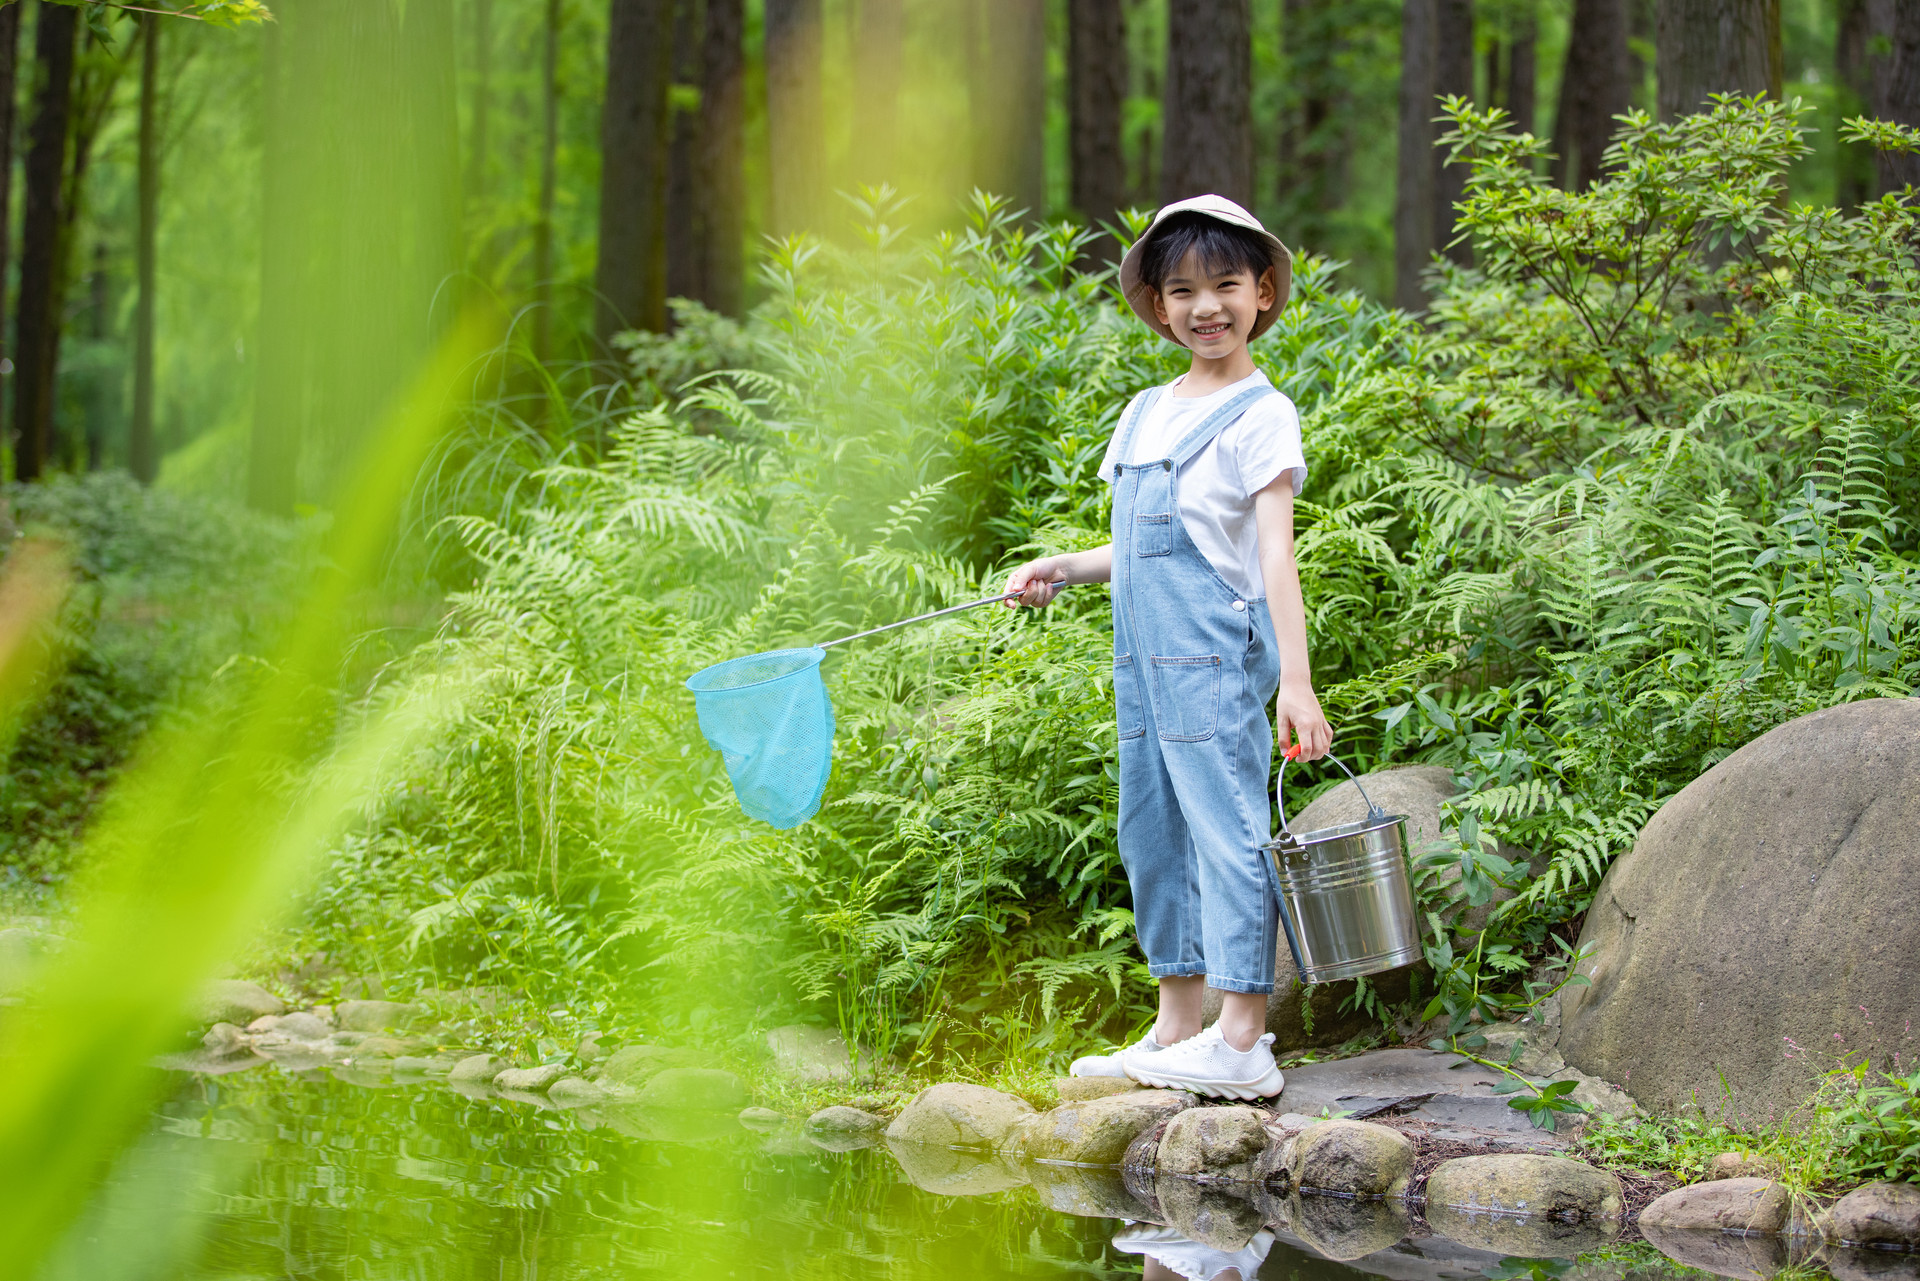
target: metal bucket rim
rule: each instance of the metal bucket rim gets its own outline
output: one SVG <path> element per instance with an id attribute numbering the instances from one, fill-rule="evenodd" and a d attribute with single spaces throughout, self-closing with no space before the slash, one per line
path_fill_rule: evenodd
<path id="1" fill-rule="evenodd" d="M 1394 827 L 1407 821 L 1408 816 L 1402 814 L 1386 815 L 1379 820 L 1360 819 L 1304 833 L 1290 833 L 1261 844 L 1256 848 L 1274 850 L 1290 845 L 1305 847 L 1330 843 L 1337 840 L 1347 839 Z"/>

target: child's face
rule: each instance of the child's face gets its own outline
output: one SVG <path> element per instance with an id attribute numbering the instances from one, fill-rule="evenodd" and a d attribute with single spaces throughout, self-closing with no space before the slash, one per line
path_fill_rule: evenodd
<path id="1" fill-rule="evenodd" d="M 1195 356 L 1218 359 L 1231 355 L 1246 345 L 1258 314 L 1274 306 L 1277 293 L 1273 268 L 1256 275 L 1250 271 L 1224 272 L 1208 270 L 1197 251 L 1190 251 L 1169 275 L 1155 294 L 1155 314 Z"/>

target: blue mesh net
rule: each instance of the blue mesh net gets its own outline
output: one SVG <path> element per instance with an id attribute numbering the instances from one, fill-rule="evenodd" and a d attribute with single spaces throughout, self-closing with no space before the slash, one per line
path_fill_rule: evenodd
<path id="1" fill-rule="evenodd" d="M 814 647 L 766 652 L 726 661 L 698 672 L 686 682 L 694 694 L 700 729 L 712 748 L 721 751 L 740 806 L 750 816 L 781 829 L 793 828 L 817 813 L 830 770 L 835 726 L 832 707 L 818 670 L 825 650 Z"/>

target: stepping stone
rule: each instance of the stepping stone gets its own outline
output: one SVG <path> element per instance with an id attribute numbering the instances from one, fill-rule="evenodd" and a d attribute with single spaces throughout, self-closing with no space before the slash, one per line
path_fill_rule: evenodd
<path id="1" fill-rule="evenodd" d="M 1542 1147 L 1567 1148 L 1576 1117 L 1562 1116 L 1558 1133 L 1535 1128 L 1526 1114 L 1507 1106 L 1511 1096 L 1493 1093 L 1503 1074 L 1456 1055 L 1427 1049 L 1397 1048 L 1374 1051 L 1352 1058 L 1306 1064 L 1286 1069 L 1284 1093 L 1270 1103 L 1276 1110 L 1313 1116 L 1352 1113 L 1355 1120 L 1388 1112 L 1437 1122 L 1465 1133 L 1451 1135 L 1444 1127 L 1434 1137 L 1480 1139 L 1492 1135 L 1506 1138 L 1523 1137 Z"/>

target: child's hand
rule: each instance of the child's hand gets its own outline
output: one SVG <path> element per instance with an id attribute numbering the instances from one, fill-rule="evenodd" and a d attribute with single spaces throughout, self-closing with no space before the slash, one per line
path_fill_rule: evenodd
<path id="1" fill-rule="evenodd" d="M 1283 680 L 1276 701 L 1275 723 L 1281 747 L 1291 759 L 1316 760 L 1327 754 L 1331 744 L 1332 732 L 1311 685 L 1304 683 L 1291 685 Z M 1290 746 L 1297 735 L 1298 746 Z"/>
<path id="2" fill-rule="evenodd" d="M 1019 599 L 1002 602 L 1007 608 L 1025 607 L 1042 608 L 1049 604 L 1068 579 L 1063 557 L 1044 557 L 1029 562 L 1012 572 L 1003 590 L 1007 593 L 1021 592 Z"/>

